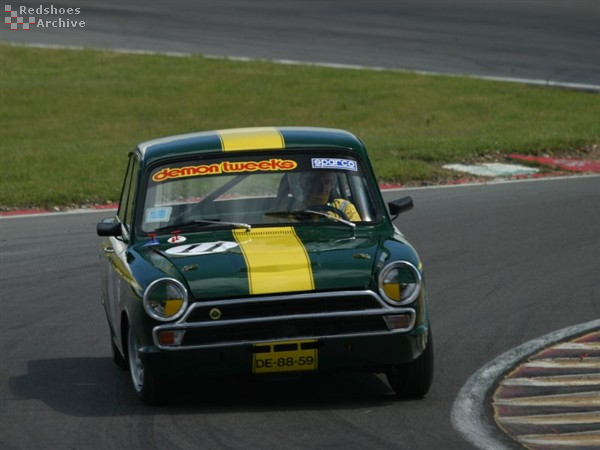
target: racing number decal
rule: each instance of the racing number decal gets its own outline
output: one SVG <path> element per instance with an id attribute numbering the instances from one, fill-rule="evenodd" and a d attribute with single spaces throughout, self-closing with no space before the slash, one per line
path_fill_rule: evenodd
<path id="1" fill-rule="evenodd" d="M 210 242 L 195 244 L 182 245 L 170 248 L 166 250 L 166 253 L 175 256 L 184 256 L 201 255 L 217 253 L 222 253 L 238 246 L 238 244 L 234 242 L 224 241 L 219 241 L 215 242 Z"/>

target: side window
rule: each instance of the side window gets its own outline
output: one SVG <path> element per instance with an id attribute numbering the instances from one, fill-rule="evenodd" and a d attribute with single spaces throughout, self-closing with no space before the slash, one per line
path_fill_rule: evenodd
<path id="1" fill-rule="evenodd" d="M 135 197 L 138 181 L 138 177 L 140 165 L 138 159 L 132 156 L 132 164 L 131 183 L 130 181 L 128 200 L 127 209 L 125 213 L 125 219 L 124 223 L 128 226 L 130 230 L 132 225 L 134 214 L 134 207 Z"/>
<path id="2" fill-rule="evenodd" d="M 121 222 L 130 230 L 133 216 L 133 210 L 139 170 L 139 162 L 135 154 L 131 154 L 122 189 L 117 216 Z"/>

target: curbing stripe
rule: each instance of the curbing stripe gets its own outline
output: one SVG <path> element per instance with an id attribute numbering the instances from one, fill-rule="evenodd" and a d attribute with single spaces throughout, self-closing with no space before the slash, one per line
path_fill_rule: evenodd
<path id="1" fill-rule="evenodd" d="M 451 421 L 454 429 L 476 448 L 483 449 L 505 449 L 510 448 L 506 442 L 509 437 L 503 433 L 493 424 L 488 421 L 486 411 L 486 396 L 492 389 L 499 378 L 522 359 L 556 343 L 592 330 L 597 330 L 600 326 L 600 319 L 556 331 L 523 344 L 501 355 L 481 368 L 468 379 L 461 389 L 453 405 L 451 412 Z"/>

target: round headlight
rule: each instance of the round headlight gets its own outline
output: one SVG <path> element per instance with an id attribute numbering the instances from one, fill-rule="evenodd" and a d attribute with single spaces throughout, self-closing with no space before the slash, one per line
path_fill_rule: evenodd
<path id="1" fill-rule="evenodd" d="M 381 295 L 390 303 L 396 305 L 407 304 L 415 301 L 418 297 L 420 292 L 422 281 L 420 272 L 409 262 L 401 261 L 403 262 L 394 262 L 383 268 L 379 276 L 379 290 Z"/>
<path id="2" fill-rule="evenodd" d="M 157 320 L 164 321 L 174 320 L 182 316 L 186 309 L 188 302 L 188 297 L 186 288 L 178 280 L 167 278 L 153 281 L 147 288 L 144 294 L 143 301 L 144 308 L 148 315 Z"/>

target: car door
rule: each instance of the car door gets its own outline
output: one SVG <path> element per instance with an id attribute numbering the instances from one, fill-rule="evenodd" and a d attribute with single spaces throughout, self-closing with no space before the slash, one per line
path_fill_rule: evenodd
<path id="1" fill-rule="evenodd" d="M 140 165 L 136 155 L 131 153 L 122 189 L 117 215 L 107 220 L 121 225 L 121 235 L 104 237 L 101 246 L 104 259 L 103 276 L 103 299 L 108 319 L 116 345 L 120 350 L 122 341 L 119 337 L 121 328 L 121 299 L 122 283 L 129 283 L 123 278 L 130 277 L 131 272 L 127 260 L 127 253 L 130 235 L 132 227 L 134 203 Z"/>

